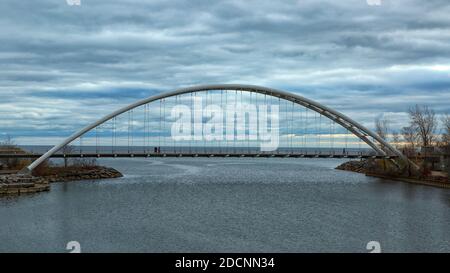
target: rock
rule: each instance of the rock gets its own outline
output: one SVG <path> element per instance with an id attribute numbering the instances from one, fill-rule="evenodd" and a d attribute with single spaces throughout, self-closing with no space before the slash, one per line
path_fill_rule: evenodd
<path id="1" fill-rule="evenodd" d="M 112 168 L 105 167 L 99 166 L 83 168 L 72 169 L 68 168 L 69 169 L 63 169 L 65 168 L 58 169 L 58 173 L 55 175 L 43 176 L 46 180 L 52 183 L 57 182 L 63 182 L 85 180 L 91 180 L 112 178 L 116 178 L 124 176 L 120 172 Z"/>
<path id="2" fill-rule="evenodd" d="M 28 175 L 18 175 L 15 174 L 11 175 L 5 175 L 0 177 L 0 196 L 11 195 L 19 195 L 23 193 L 33 193 L 50 190 L 50 186 L 46 181 L 41 178 Z"/>
<path id="3" fill-rule="evenodd" d="M 365 161 L 348 161 L 335 168 L 339 170 L 351 171 L 361 173 L 365 173 L 367 166 L 367 162 Z"/>

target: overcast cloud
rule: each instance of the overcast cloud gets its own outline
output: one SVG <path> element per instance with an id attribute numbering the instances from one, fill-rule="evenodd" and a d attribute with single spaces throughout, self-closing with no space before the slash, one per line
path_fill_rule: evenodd
<path id="1" fill-rule="evenodd" d="M 374 117 L 384 114 L 394 120 L 393 126 L 404 126 L 407 108 L 417 103 L 430 105 L 439 113 L 450 112 L 450 5 L 448 0 L 384 0 L 381 6 L 368 6 L 365 0 L 327 1 L 310 0 L 290 1 L 241 0 L 237 1 L 155 1 L 119 0 L 115 1 L 81 0 L 81 6 L 68 6 L 65 0 L 47 0 L 33 1 L 1 0 L 0 5 L 0 133 L 16 136 L 62 136 L 119 107 L 156 93 L 190 85 L 216 83 L 241 83 L 267 86 L 298 93 L 334 108 L 372 128 Z"/>

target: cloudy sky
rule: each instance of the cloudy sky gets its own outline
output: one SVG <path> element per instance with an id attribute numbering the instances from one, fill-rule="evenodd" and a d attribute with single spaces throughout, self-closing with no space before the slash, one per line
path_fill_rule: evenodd
<path id="1" fill-rule="evenodd" d="M 380 6 L 371 6 L 364 0 L 329 0 L 269 1 L 263 0 L 201 1 L 81 0 L 81 6 L 70 6 L 63 0 L 1 0 L 0 6 L 0 134 L 10 134 L 23 143 L 30 143 L 33 136 L 39 139 L 64 136 L 105 114 L 134 101 L 160 92 L 191 85 L 215 83 L 240 83 L 261 85 L 298 93 L 341 111 L 367 126 L 372 128 L 374 117 L 384 115 L 391 119 L 393 127 L 406 125 L 406 109 L 416 103 L 429 105 L 439 113 L 450 112 L 450 4 L 448 0 L 384 0 Z"/>

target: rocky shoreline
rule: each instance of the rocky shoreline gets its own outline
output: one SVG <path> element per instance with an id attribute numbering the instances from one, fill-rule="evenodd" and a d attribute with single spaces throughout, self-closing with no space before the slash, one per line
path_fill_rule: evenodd
<path id="1" fill-rule="evenodd" d="M 50 190 L 50 183 L 86 180 L 93 180 L 113 178 L 116 178 L 124 176 L 120 172 L 112 168 L 100 166 L 91 166 L 89 167 L 70 167 L 66 168 L 62 167 L 56 167 L 50 168 L 38 176 L 16 174 L 0 175 L 0 196 L 19 195 L 24 194 L 41 192 Z"/>
<path id="2" fill-rule="evenodd" d="M 120 172 L 113 168 L 106 167 L 100 166 L 96 166 L 92 167 L 70 168 L 64 168 L 62 167 L 52 171 L 47 174 L 44 174 L 42 177 L 51 183 L 60 182 L 64 182 L 84 180 L 94 180 L 103 179 L 118 178 L 124 176 Z"/>
<path id="3" fill-rule="evenodd" d="M 336 167 L 335 169 L 340 170 L 350 171 L 360 173 L 366 173 L 368 168 L 368 164 L 367 161 L 363 160 L 361 161 L 349 161 L 342 164 Z"/>
<path id="4" fill-rule="evenodd" d="M 36 177 L 29 175 L 19 175 L 14 174 L 10 175 L 4 175 L 0 176 L 0 196 L 13 195 L 19 195 L 27 193 L 34 193 L 46 191 L 50 191 L 50 183 L 44 178 L 40 177 Z"/>
<path id="5" fill-rule="evenodd" d="M 387 169 L 381 169 L 376 161 L 367 160 L 355 161 L 349 161 L 342 164 L 335 168 L 339 170 L 350 171 L 364 174 L 367 176 L 369 176 L 405 182 L 415 184 L 425 185 L 443 188 L 450 188 L 450 182 L 449 178 L 434 176 L 426 176 L 426 177 L 418 175 L 408 175 L 403 172 L 394 171 L 388 167 Z"/>

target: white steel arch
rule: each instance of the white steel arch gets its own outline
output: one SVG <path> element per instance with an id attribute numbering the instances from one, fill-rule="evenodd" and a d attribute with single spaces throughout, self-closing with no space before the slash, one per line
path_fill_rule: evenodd
<path id="1" fill-rule="evenodd" d="M 344 127 L 375 150 L 378 155 L 386 156 L 393 155 L 398 157 L 408 163 L 409 161 L 403 154 L 394 147 L 388 143 L 375 133 L 347 116 L 341 113 L 319 103 L 296 94 L 291 93 L 271 88 L 253 85 L 231 84 L 215 84 L 211 85 L 202 85 L 178 89 L 173 91 L 155 95 L 145 99 L 140 100 L 134 103 L 117 110 L 92 123 L 73 134 L 55 146 L 39 158 L 23 169 L 20 173 L 29 173 L 47 159 L 64 147 L 87 132 L 121 114 L 138 107 L 151 102 L 170 97 L 183 94 L 203 91 L 220 90 L 234 90 L 251 92 L 268 95 L 281 98 L 303 106 L 323 115 Z M 368 138 L 371 137 L 378 142 L 378 145 Z"/>

